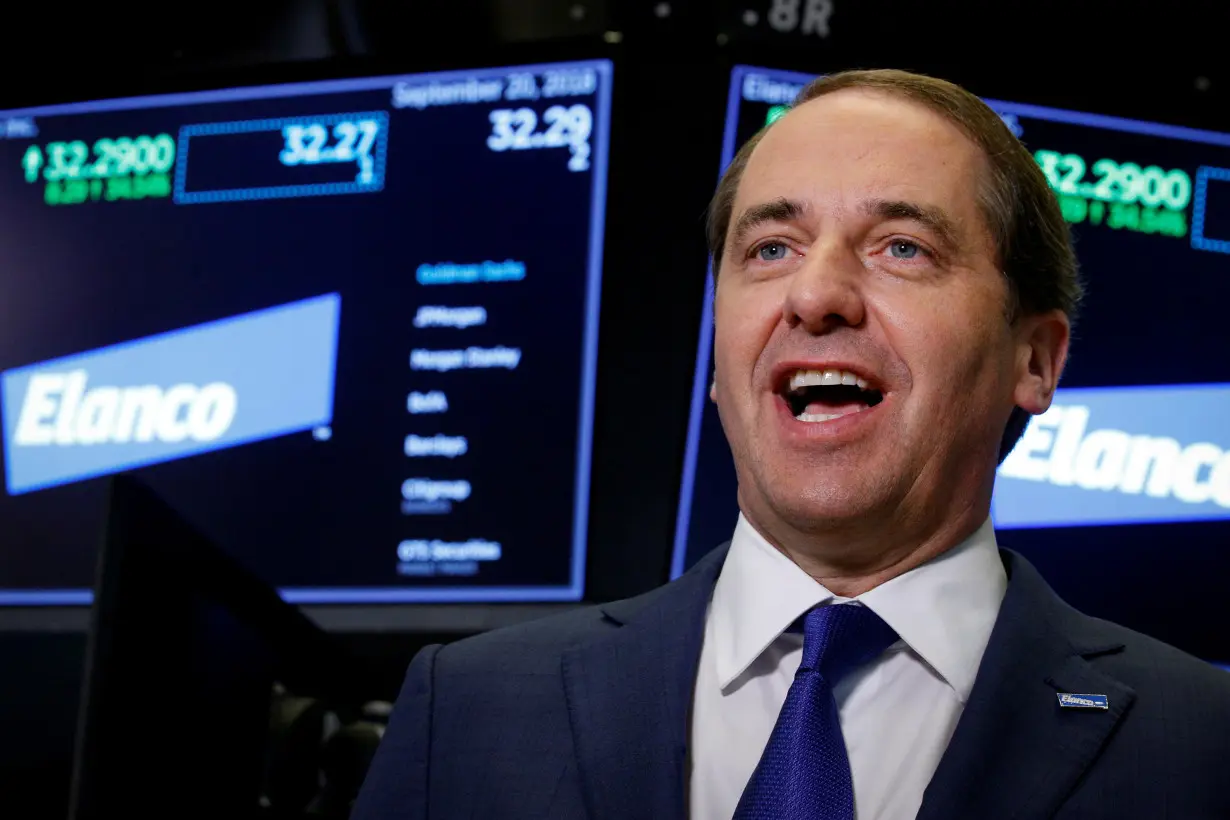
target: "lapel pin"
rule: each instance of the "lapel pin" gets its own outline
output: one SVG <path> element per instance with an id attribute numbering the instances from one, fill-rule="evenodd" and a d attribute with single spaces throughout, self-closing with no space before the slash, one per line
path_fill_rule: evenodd
<path id="1" fill-rule="evenodd" d="M 1109 706 L 1107 696 L 1099 694 L 1077 694 L 1057 693 L 1060 706 L 1064 708 L 1095 709 L 1107 710 Z"/>

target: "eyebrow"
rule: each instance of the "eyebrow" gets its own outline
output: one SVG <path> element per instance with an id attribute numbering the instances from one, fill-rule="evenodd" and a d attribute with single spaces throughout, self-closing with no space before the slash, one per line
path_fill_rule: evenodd
<path id="1" fill-rule="evenodd" d="M 777 199 L 750 207 L 742 213 L 737 221 L 731 234 L 731 246 L 739 246 L 755 228 L 765 223 L 774 222 L 790 222 L 800 219 L 808 213 L 809 207 L 803 202 L 782 197 Z"/>
<path id="2" fill-rule="evenodd" d="M 884 200 L 876 199 L 865 202 L 861 209 L 865 215 L 883 220 L 908 220 L 918 223 L 935 234 L 939 242 L 950 250 L 955 250 L 961 247 L 959 231 L 955 222 L 942 208 L 901 200 Z M 754 229 L 763 224 L 773 222 L 781 223 L 799 220 L 809 213 L 810 207 L 802 201 L 783 197 L 750 207 L 740 215 L 731 233 L 731 246 L 739 246 Z"/>
<path id="3" fill-rule="evenodd" d="M 954 251 L 961 247 L 960 234 L 955 221 L 948 216 L 944 210 L 936 206 L 926 205 L 900 200 L 871 200 L 864 203 L 862 209 L 865 215 L 886 220 L 909 220 L 921 225 L 933 233 L 941 244 Z"/>

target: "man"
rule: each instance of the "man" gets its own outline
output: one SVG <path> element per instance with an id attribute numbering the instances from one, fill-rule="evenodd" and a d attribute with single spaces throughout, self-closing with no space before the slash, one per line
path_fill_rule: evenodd
<path id="1" fill-rule="evenodd" d="M 793 109 L 742 148 L 721 182 L 711 210 L 710 241 L 717 281 L 714 398 L 735 458 L 741 515 L 729 548 L 716 551 L 678 581 L 644 596 L 423 651 L 411 665 L 400 702 L 356 808 L 358 820 L 382 818 L 924 818 L 1230 818 L 1230 789 L 1221 781 L 1230 753 L 1230 675 L 1146 637 L 1078 613 L 1062 603 L 1021 556 L 997 550 L 988 515 L 995 470 L 1031 415 L 1047 410 L 1063 368 L 1080 287 L 1066 225 L 1036 163 L 988 107 L 957 86 L 903 71 L 839 73 L 808 85 Z"/>

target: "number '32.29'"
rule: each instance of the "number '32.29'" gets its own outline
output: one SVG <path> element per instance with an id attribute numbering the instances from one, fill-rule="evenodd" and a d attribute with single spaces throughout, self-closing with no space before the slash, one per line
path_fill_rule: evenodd
<path id="1" fill-rule="evenodd" d="M 590 151 L 589 138 L 593 128 L 592 112 L 587 105 L 578 104 L 568 107 L 557 105 L 551 106 L 542 114 L 542 122 L 548 127 L 543 131 L 538 131 L 539 117 L 531 108 L 499 109 L 490 112 L 489 119 L 493 126 L 491 135 L 487 139 L 487 145 L 493 151 L 520 150 L 542 148 L 568 147 L 571 155 L 568 164 L 570 171 L 588 170 Z"/>

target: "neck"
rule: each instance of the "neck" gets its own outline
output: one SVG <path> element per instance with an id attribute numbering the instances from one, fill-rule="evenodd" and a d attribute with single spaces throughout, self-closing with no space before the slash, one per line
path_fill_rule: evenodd
<path id="1" fill-rule="evenodd" d="M 851 598 L 866 592 L 941 555 L 970 537 L 983 523 L 989 513 L 989 496 L 984 503 L 971 504 L 939 522 L 904 523 L 890 515 L 882 518 L 893 523 L 873 527 L 843 523 L 803 531 L 782 520 L 750 514 L 744 507 L 744 516 L 766 541 L 780 551 L 816 581 L 837 596 Z"/>

